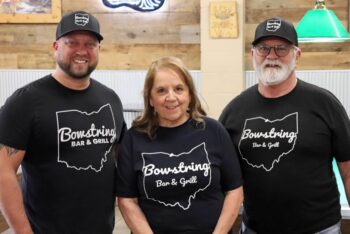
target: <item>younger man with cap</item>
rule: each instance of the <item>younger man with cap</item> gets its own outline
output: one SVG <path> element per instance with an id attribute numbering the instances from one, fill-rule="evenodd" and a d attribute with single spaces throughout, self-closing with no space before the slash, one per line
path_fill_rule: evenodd
<path id="1" fill-rule="evenodd" d="M 90 77 L 91 72 L 97 67 L 100 44 L 102 37 L 97 19 L 89 13 L 80 11 L 64 15 L 57 28 L 56 40 L 53 44 L 55 60 L 57 64 L 54 72 L 19 89 L 10 96 L 0 111 L 0 202 L 2 211 L 14 233 L 77 234 L 111 234 L 114 227 L 115 189 L 115 147 L 120 142 L 125 126 L 120 99 L 115 92 Z M 23 174 L 20 188 L 16 179 L 16 171 L 21 163 Z"/>
<path id="2" fill-rule="evenodd" d="M 259 24 L 256 30 L 251 52 L 255 71 L 259 80 L 258 84 L 244 91 L 227 105 L 219 119 L 227 129 L 239 153 L 244 181 L 244 207 L 242 227 L 242 234 L 290 234 L 313 233 L 331 234 L 340 233 L 340 222 L 341 216 L 338 189 L 332 167 L 333 157 L 337 160 L 349 200 L 350 190 L 350 122 L 347 113 L 336 97 L 326 90 L 298 79 L 295 72 L 296 64 L 302 53 L 298 47 L 297 34 L 292 24 L 280 18 L 271 18 Z"/>

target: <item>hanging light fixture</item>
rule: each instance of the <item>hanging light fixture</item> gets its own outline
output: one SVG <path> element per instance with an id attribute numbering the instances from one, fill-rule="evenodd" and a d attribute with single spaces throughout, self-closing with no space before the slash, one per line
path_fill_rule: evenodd
<path id="1" fill-rule="evenodd" d="M 296 27 L 299 42 L 342 42 L 350 40 L 350 35 L 332 10 L 327 9 L 325 4 L 325 0 L 316 0 L 314 9 L 307 11 Z"/>

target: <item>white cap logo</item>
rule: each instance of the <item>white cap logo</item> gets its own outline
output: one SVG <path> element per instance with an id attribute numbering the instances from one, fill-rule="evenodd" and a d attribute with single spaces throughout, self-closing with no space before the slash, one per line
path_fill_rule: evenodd
<path id="1" fill-rule="evenodd" d="M 281 20 L 279 19 L 271 19 L 273 20 L 268 20 L 266 26 L 266 31 L 273 32 L 277 31 L 281 26 Z"/>
<path id="2" fill-rule="evenodd" d="M 85 26 L 89 21 L 89 15 L 87 14 L 86 14 L 79 13 L 75 14 L 75 24 L 81 26 Z"/>

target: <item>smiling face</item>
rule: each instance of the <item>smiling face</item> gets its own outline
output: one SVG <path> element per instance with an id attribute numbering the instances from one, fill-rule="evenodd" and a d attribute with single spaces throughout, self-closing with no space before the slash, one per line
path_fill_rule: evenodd
<path id="1" fill-rule="evenodd" d="M 258 78 L 261 83 L 267 86 L 271 86 L 280 84 L 289 78 L 292 73 L 295 69 L 297 61 L 300 55 L 300 50 L 296 47 L 292 47 L 289 43 L 284 40 L 275 38 L 269 38 L 261 41 L 256 47 L 252 49 L 253 63 L 254 68 Z M 259 52 L 259 47 L 267 47 L 288 48 L 288 50 L 284 56 L 278 56 L 276 53 L 276 49 L 271 48 L 269 52 L 266 56 L 262 56 Z"/>
<path id="2" fill-rule="evenodd" d="M 184 81 L 184 78 L 173 70 L 166 68 L 164 68 L 157 71 L 154 79 L 150 97 L 150 104 L 154 109 L 158 117 L 159 125 L 165 127 L 175 127 L 181 125 L 189 119 L 189 115 L 187 111 L 189 106 L 190 100 L 189 88 Z"/>
<path id="3" fill-rule="evenodd" d="M 69 76 L 74 79 L 81 79 L 88 78 L 92 71 L 96 68 L 98 61 L 99 46 L 99 42 L 95 35 L 91 33 L 82 31 L 76 31 L 78 32 L 73 32 L 66 35 L 57 40 L 54 44 L 56 62 L 57 62 L 59 68 Z"/>

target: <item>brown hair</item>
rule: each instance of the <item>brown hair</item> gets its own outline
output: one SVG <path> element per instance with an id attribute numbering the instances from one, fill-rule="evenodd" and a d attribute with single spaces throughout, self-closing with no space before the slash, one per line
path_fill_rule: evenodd
<path id="1" fill-rule="evenodd" d="M 181 59 L 174 57 L 163 57 L 153 62 L 148 70 L 145 80 L 143 92 L 144 104 L 144 109 L 142 115 L 138 117 L 133 121 L 132 126 L 137 130 L 141 132 L 145 133 L 153 140 L 156 136 L 156 131 L 159 126 L 158 118 L 155 114 L 154 108 L 150 104 L 151 91 L 152 89 L 155 77 L 158 71 L 162 69 L 169 69 L 177 73 L 182 78 L 189 89 L 190 101 L 188 109 L 189 114 L 192 119 L 204 126 L 204 122 L 203 117 L 206 116 L 206 113 L 202 107 L 195 88 L 192 76 L 191 75 Z"/>

